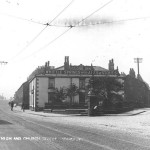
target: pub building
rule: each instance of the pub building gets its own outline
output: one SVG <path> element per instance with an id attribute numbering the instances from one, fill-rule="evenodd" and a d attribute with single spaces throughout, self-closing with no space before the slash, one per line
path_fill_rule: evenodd
<path id="1" fill-rule="evenodd" d="M 65 56 L 65 58 L 64 65 L 57 68 L 53 67 L 55 66 L 50 66 L 50 62 L 49 61 L 45 63 L 45 66 L 38 67 L 28 78 L 29 86 L 29 108 L 36 111 L 44 109 L 46 105 L 51 105 L 54 101 L 54 93 L 57 87 L 58 91 L 61 88 L 68 88 L 71 84 L 75 84 L 78 88 L 79 90 L 78 94 L 74 96 L 72 100 L 71 101 L 69 96 L 66 96 L 63 101 L 63 103 L 67 105 L 68 104 L 72 101 L 72 105 L 82 105 L 86 104 L 87 100 L 87 90 L 86 88 L 92 75 L 96 78 L 97 77 L 106 77 L 104 76 L 111 77 L 118 77 L 119 75 L 118 68 L 114 70 L 114 63 L 113 59 L 109 61 L 108 68 L 108 69 L 103 68 L 99 66 L 85 66 L 81 64 L 77 66 L 78 65 L 73 65 L 69 64 L 69 56 Z"/>

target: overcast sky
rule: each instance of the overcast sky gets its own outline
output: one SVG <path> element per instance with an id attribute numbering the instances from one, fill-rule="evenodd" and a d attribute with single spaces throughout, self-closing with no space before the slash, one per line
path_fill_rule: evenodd
<path id="1" fill-rule="evenodd" d="M 108 61 L 114 57 L 115 69 L 118 65 L 120 72 L 124 72 L 128 75 L 130 67 L 135 69 L 137 75 L 137 64 L 133 62 L 135 57 L 144 58 L 140 66 L 140 73 L 143 79 L 149 84 L 150 82 L 149 56 L 150 44 L 150 17 L 149 0 L 101 0 L 42 0 L 0 0 L 0 61 L 7 61 L 8 65 L 0 65 L 0 95 L 2 94 L 7 97 L 13 96 L 15 92 L 27 78 L 36 67 L 44 65 L 46 61 L 50 61 L 50 65 L 58 67 L 64 64 L 64 56 L 69 56 L 70 62 L 73 65 L 78 65 L 82 63 L 84 65 L 89 65 L 91 64 L 103 67 L 107 69 L 108 67 Z M 51 26 L 45 26 L 48 22 Z M 77 27 L 69 28 L 70 25 Z"/>

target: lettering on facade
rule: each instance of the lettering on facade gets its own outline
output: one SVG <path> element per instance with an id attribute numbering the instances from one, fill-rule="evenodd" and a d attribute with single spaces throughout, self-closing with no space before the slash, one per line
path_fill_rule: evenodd
<path id="1" fill-rule="evenodd" d="M 68 71 L 62 70 L 50 70 L 45 72 L 47 73 L 45 74 L 57 74 L 72 75 L 93 75 L 91 74 L 96 75 L 118 75 L 118 71 L 117 70 L 111 71 L 98 71 L 84 70 L 66 70 Z"/>

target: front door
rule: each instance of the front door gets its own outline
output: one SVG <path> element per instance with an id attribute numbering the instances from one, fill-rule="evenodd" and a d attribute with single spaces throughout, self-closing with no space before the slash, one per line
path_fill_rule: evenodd
<path id="1" fill-rule="evenodd" d="M 53 92 L 49 92 L 48 95 L 48 103 L 50 104 L 54 103 L 54 93 Z"/>
<path id="2" fill-rule="evenodd" d="M 79 103 L 80 105 L 84 105 L 85 103 L 85 92 L 80 92 L 79 95 Z"/>

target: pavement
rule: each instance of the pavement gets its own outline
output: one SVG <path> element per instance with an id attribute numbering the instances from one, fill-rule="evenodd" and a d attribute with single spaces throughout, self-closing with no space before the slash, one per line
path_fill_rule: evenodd
<path id="1" fill-rule="evenodd" d="M 22 112 L 28 114 L 37 115 L 47 117 L 52 116 L 50 115 L 55 114 L 57 117 L 57 114 L 68 115 L 81 116 L 85 115 L 83 116 L 87 116 L 87 114 L 85 113 L 76 113 L 77 109 L 73 111 L 75 111 L 75 113 L 69 113 L 69 110 L 68 113 L 64 112 L 66 111 L 62 109 L 60 110 L 53 110 L 53 112 L 49 111 L 37 111 L 37 112 L 30 110 L 25 110 L 24 112 L 22 111 L 20 106 L 16 106 L 15 108 L 14 106 L 14 110 L 20 112 Z M 150 108 L 139 108 L 141 109 L 137 109 L 130 111 L 118 114 L 104 114 L 101 116 L 132 116 L 144 113 L 148 111 L 150 111 Z M 86 109 L 85 112 L 87 111 Z M 73 112 L 72 110 L 71 112 Z"/>

